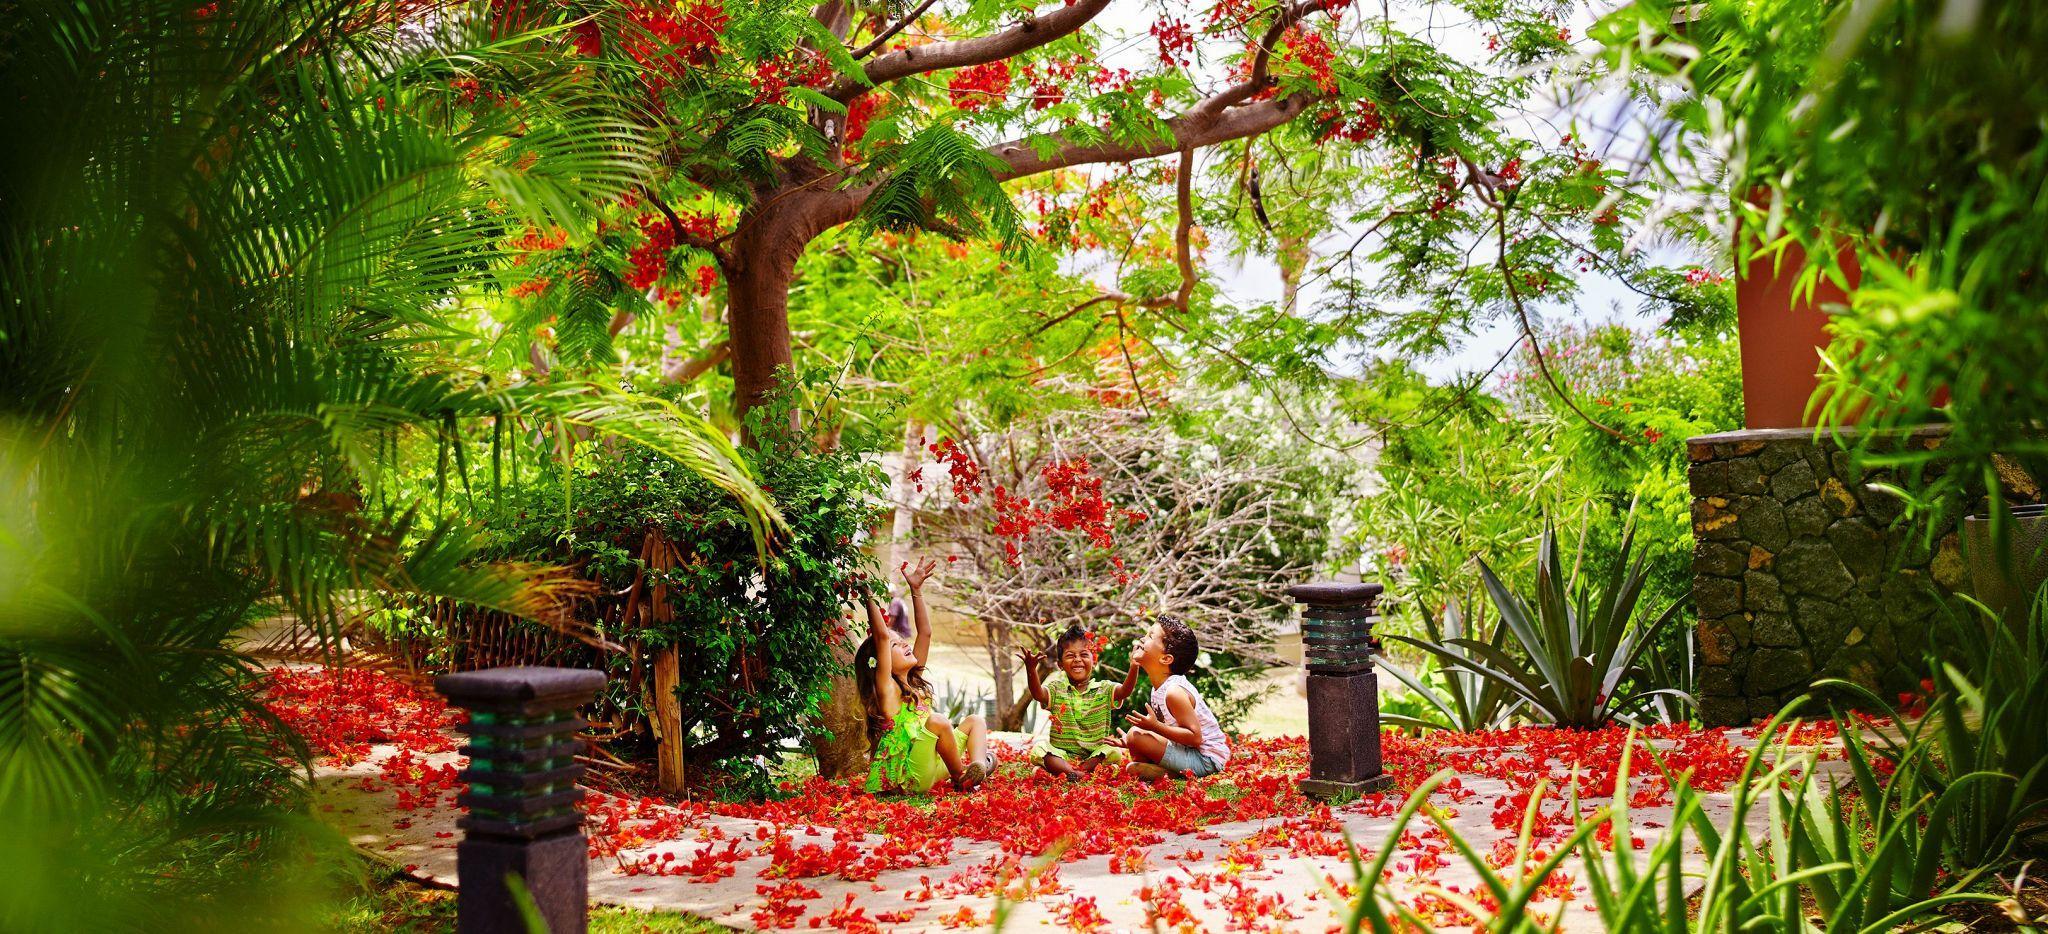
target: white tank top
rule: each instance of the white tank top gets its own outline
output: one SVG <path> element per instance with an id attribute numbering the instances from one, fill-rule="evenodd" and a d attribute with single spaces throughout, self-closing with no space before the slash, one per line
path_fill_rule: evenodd
<path id="1" fill-rule="evenodd" d="M 1215 761 L 1219 768 L 1229 760 L 1231 754 L 1227 740 L 1216 718 L 1199 694 L 1183 676 L 1177 674 L 1170 677 L 1153 691 L 1150 697 L 1149 706 L 1154 717 L 1169 724 L 1178 724 L 1166 705 L 1164 694 L 1170 689 L 1177 688 L 1186 692 L 1193 701 L 1201 735 L 1200 751 Z"/>

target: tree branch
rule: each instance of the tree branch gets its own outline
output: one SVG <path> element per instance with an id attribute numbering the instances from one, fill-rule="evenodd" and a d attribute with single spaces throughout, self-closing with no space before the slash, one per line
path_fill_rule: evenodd
<path id="1" fill-rule="evenodd" d="M 918 20 L 935 4 L 938 0 L 925 0 L 920 5 L 879 33 L 869 42 L 850 54 L 856 60 L 864 58 L 880 50 L 884 44 L 902 30 Z"/>
<path id="2" fill-rule="evenodd" d="M 1220 112 L 1204 110 L 1207 100 L 1184 115 L 1167 120 L 1166 135 L 1137 143 L 1106 142 L 1081 145 L 1046 134 L 1000 143 L 986 150 L 1006 164 L 994 173 L 998 181 L 1007 181 L 1077 165 L 1097 163 L 1130 162 L 1253 136 L 1286 124 L 1322 96 L 1302 93 Z M 1043 156 L 1036 143 L 1051 143 Z"/>
<path id="3" fill-rule="evenodd" d="M 1176 308 L 1182 312 L 1187 312 L 1195 282 L 1195 272 L 1192 260 L 1191 235 L 1193 222 L 1192 181 L 1194 170 L 1193 148 L 1183 148 L 1180 153 L 1179 169 L 1176 180 L 1176 188 L 1178 219 L 1175 233 L 1176 259 L 1182 280 L 1174 302 Z"/>
<path id="4" fill-rule="evenodd" d="M 663 376 L 668 382 L 676 384 L 688 383 L 719 365 L 730 356 L 731 350 L 730 340 L 718 342 L 708 349 L 704 355 L 700 357 L 668 361 L 663 367 Z"/>
<path id="5" fill-rule="evenodd" d="M 1243 103 L 1271 85 L 1269 69 L 1272 52 L 1285 32 L 1310 14 L 1327 8 L 1329 0 L 1302 0 L 1284 7 L 1259 42 L 1246 80 L 1201 102 L 1196 108 L 1197 112 L 1218 113 L 1230 107 Z"/>
<path id="6" fill-rule="evenodd" d="M 1023 52 L 1046 45 L 1079 30 L 1109 5 L 1112 0 L 1075 0 L 1071 4 L 1042 16 L 1028 12 L 1022 21 L 1009 28 L 990 35 L 935 43 L 894 51 L 875 59 L 864 68 L 865 81 L 842 76 L 825 94 L 841 102 L 848 102 L 870 88 L 907 77 L 936 71 L 973 66 L 1011 58 Z"/>

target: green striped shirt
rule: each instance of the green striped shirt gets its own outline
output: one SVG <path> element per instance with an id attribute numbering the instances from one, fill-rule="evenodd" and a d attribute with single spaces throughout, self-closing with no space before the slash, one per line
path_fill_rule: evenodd
<path id="1" fill-rule="evenodd" d="M 1092 679 L 1078 688 L 1064 675 L 1054 677 L 1047 688 L 1050 727 L 1048 741 L 1055 749 L 1084 757 L 1092 754 L 1103 745 L 1109 734 L 1116 683 L 1101 679 Z"/>

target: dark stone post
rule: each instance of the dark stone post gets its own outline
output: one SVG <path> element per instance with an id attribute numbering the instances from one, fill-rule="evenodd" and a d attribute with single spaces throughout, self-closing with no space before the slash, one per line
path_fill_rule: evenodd
<path id="1" fill-rule="evenodd" d="M 1288 594 L 1302 605 L 1304 661 L 1309 672 L 1307 690 L 1309 722 L 1310 776 L 1300 784 L 1304 794 L 1322 799 L 1344 798 L 1379 790 L 1392 782 L 1383 772 L 1376 671 L 1372 667 L 1380 645 L 1372 634 L 1376 598 L 1384 591 L 1381 584 L 1322 582 L 1289 587 Z"/>
<path id="2" fill-rule="evenodd" d="M 448 674 L 437 677 L 434 687 L 453 704 L 469 711 L 469 722 L 460 728 L 471 737 L 463 750 L 472 760 L 460 776 L 470 787 L 458 799 L 469 811 L 457 822 L 466 834 L 458 846 L 458 934 L 489 934 L 527 929 L 511 878 L 518 877 L 550 934 L 581 934 L 587 930 L 588 857 L 576 782 L 585 769 L 572 758 L 583 746 L 575 734 L 586 725 L 577 709 L 592 700 L 606 682 L 603 673 L 591 670 L 545 667 L 511 667 Z"/>

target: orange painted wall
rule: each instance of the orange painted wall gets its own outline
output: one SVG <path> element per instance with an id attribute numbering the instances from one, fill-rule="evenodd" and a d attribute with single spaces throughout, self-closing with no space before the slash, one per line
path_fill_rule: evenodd
<path id="1" fill-rule="evenodd" d="M 1824 280 L 1808 301 L 1793 305 L 1793 287 L 1806 261 L 1806 254 L 1794 244 L 1777 260 L 1760 258 L 1737 272 L 1736 295 L 1746 426 L 1753 429 L 1811 427 L 1806 406 L 1818 384 L 1821 351 L 1827 344 L 1825 305 L 1847 302 L 1845 291 Z M 1853 255 L 1843 257 L 1852 286 L 1859 273 Z"/>

